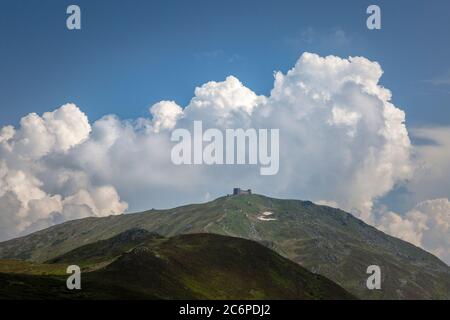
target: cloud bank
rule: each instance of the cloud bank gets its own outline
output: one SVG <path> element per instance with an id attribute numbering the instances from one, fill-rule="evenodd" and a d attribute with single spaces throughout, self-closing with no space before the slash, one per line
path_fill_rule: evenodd
<path id="1" fill-rule="evenodd" d="M 412 147 L 406 129 L 404 112 L 392 103 L 390 91 L 378 84 L 383 72 L 379 64 L 362 57 L 339 58 L 334 56 L 323 57 L 305 52 L 288 73 L 276 72 L 273 88 L 268 96 L 258 95 L 231 75 L 221 82 L 211 81 L 197 88 L 189 104 L 183 107 L 172 101 L 160 101 L 149 108 L 149 117 L 124 121 L 111 114 L 91 123 L 76 105 L 69 104 L 43 115 L 30 114 L 22 119 L 18 128 L 7 126 L 0 130 L 0 238 L 5 239 L 70 219 L 88 216 L 101 216 L 124 213 L 129 203 L 131 211 L 158 207 L 168 207 L 222 195 L 235 186 L 250 187 L 258 193 L 274 196 L 300 198 L 338 206 L 351 212 L 369 223 L 382 226 L 387 231 L 398 236 L 401 228 L 397 216 L 415 225 L 403 233 L 421 242 L 414 242 L 439 252 L 434 243 L 448 244 L 448 237 L 429 240 L 419 218 L 388 213 L 380 219 L 373 214 L 374 203 L 397 185 L 411 179 L 414 169 L 411 158 Z M 202 120 L 204 128 L 280 129 L 280 168 L 277 176 L 260 176 L 258 166 L 175 166 L 170 159 L 171 148 L 170 133 L 175 128 L 191 128 L 195 120 Z M 430 225 L 441 224 L 440 214 L 430 213 L 445 207 L 433 210 L 420 206 L 415 210 L 431 218 Z"/>
<path id="2" fill-rule="evenodd" d="M 33 112 L 20 120 L 20 126 L 17 130 L 11 126 L 2 127 L 0 134 L 0 239 L 6 239 L 24 233 L 47 227 L 63 221 L 90 216 L 103 216 L 122 213 L 127 207 L 126 203 L 120 202 L 119 197 L 114 187 L 110 185 L 96 185 L 87 173 L 80 170 L 75 170 L 69 166 L 65 167 L 54 168 L 52 164 L 52 157 L 64 155 L 73 148 L 89 140 L 91 127 L 85 114 L 72 104 L 67 104 L 52 112 L 44 113 L 42 118 Z"/>
<path id="3" fill-rule="evenodd" d="M 397 214 L 392 212 L 387 212 L 382 215 L 378 223 L 377 227 L 381 230 L 387 233 L 398 237 L 415 245 L 426 249 L 448 263 L 450 262 L 450 202 L 446 197 L 440 199 L 428 200 L 420 203 L 412 210 L 408 212 L 403 216 Z"/>

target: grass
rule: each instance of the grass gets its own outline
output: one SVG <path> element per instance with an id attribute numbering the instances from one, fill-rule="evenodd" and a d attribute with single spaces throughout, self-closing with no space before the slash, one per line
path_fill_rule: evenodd
<path id="1" fill-rule="evenodd" d="M 364 223 L 344 211 L 328 207 L 315 205 L 307 201 L 275 199 L 257 195 L 222 197 L 204 204 L 195 204 L 167 210 L 151 210 L 147 212 L 102 218 L 90 218 L 67 222 L 22 238 L 0 243 L 0 258 L 29 260 L 35 262 L 44 262 L 65 254 L 81 246 L 110 238 L 132 228 L 139 228 L 168 237 L 192 233 L 211 233 L 239 237 L 257 241 L 273 249 L 279 254 L 299 264 L 309 270 L 327 277 L 361 298 L 382 298 L 386 299 L 423 298 L 450 299 L 450 268 L 437 258 L 421 249 L 401 240 L 389 236 Z M 365 287 L 366 268 L 375 262 L 387 272 L 384 290 L 376 295 Z M 256 217 L 266 210 L 272 212 L 277 221 L 260 221 Z M 114 252 L 109 252 L 109 258 L 116 259 Z M 89 263 L 97 262 L 94 257 Z"/>
<path id="2" fill-rule="evenodd" d="M 164 238 L 150 234 L 145 238 L 139 236 L 140 242 L 121 235 L 81 247 L 52 260 L 59 263 L 40 264 L 7 260 L 0 262 L 0 298 L 13 299 L 21 298 L 28 299 L 191 299 L 353 299 L 352 295 L 328 279 L 315 275 L 271 250 L 255 242 L 243 239 L 210 234 L 193 234 Z M 66 275 L 62 273 L 68 264 L 90 265 L 102 261 L 105 265 L 87 272 L 82 268 L 82 291 L 68 291 L 65 286 Z M 111 260 L 110 252 L 118 254 Z"/>

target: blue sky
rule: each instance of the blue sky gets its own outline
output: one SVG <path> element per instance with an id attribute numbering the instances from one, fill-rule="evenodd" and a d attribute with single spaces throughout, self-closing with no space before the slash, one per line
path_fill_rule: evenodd
<path id="1" fill-rule="evenodd" d="M 360 55 L 379 62 L 385 72 L 381 83 L 392 90 L 394 103 L 406 111 L 408 127 L 450 123 L 449 103 L 450 99 L 450 42 L 448 42 L 450 2 L 442 0 L 425 1 L 227 1 L 118 1 L 114 0 L 42 1 L 2 0 L 0 14 L 0 125 L 17 124 L 20 117 L 32 112 L 40 113 L 54 109 L 67 102 L 75 102 L 93 121 L 108 113 L 114 113 L 123 118 L 134 118 L 148 115 L 148 106 L 162 99 L 172 99 L 185 106 L 193 95 L 194 88 L 210 80 L 222 81 L 227 75 L 234 75 L 258 94 L 267 94 L 273 84 L 273 71 L 290 69 L 303 51 L 308 51 L 324 55 L 332 54 L 341 56 Z M 68 31 L 65 26 L 66 7 L 74 2 L 82 9 L 82 31 Z M 370 31 L 365 27 L 366 7 L 374 2 L 382 9 L 382 30 Z"/>

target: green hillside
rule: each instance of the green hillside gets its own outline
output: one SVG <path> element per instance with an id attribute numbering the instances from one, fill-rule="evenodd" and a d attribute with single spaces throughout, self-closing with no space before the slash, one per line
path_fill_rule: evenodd
<path id="1" fill-rule="evenodd" d="M 139 229 L 133 229 L 110 239 L 101 241 L 78 248 L 53 261 L 58 263 L 34 264 L 29 262 L 1 261 L 0 266 L 0 298 L 15 299 L 19 298 L 32 299 L 353 299 L 352 295 L 331 281 L 321 276 L 313 274 L 291 261 L 282 257 L 271 250 L 253 241 L 211 234 L 200 234 L 182 235 L 170 238 L 163 238 Z M 82 282 L 82 291 L 67 291 L 65 283 L 66 276 L 62 276 L 61 271 L 71 264 L 83 265 Z"/>
<path id="2" fill-rule="evenodd" d="M 385 234 L 357 219 L 350 214 L 340 210 L 324 206 L 319 206 L 307 201 L 273 199 L 258 195 L 221 197 L 209 203 L 184 206 L 168 210 L 152 210 L 147 212 L 100 218 L 88 218 L 69 222 L 40 231 L 28 236 L 0 243 L 0 259 L 23 259 L 40 262 L 47 261 L 83 245 L 106 239 L 132 228 L 140 228 L 166 236 L 171 236 L 188 233 L 213 233 L 255 240 L 303 266 L 310 271 L 320 274 L 332 280 L 359 297 L 370 299 L 450 299 L 450 268 L 436 257 L 413 245 Z M 372 264 L 380 265 L 382 272 L 382 290 L 369 291 L 366 287 L 366 268 Z"/>

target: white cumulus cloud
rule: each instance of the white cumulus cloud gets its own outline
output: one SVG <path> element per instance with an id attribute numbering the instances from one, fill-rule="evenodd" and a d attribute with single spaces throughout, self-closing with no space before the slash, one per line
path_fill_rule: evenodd
<path id="1" fill-rule="evenodd" d="M 87 141 L 91 131 L 91 127 L 85 114 L 80 111 L 78 107 L 72 104 L 67 104 L 52 112 L 44 113 L 42 117 L 34 113 L 28 115 L 21 119 L 18 129 L 8 126 L 1 129 L 0 136 L 0 239 L 5 239 L 46 227 L 67 220 L 90 216 L 101 216 L 123 213 L 127 206 L 126 202 L 121 202 L 115 188 L 110 185 L 98 185 L 84 172 L 71 168 L 69 164 L 58 171 L 55 165 L 55 157 L 65 157 L 70 150 Z M 70 184 L 70 188 L 63 187 Z"/>
<path id="2" fill-rule="evenodd" d="M 431 245 L 447 239 L 428 240 L 426 230 L 438 219 L 433 210 L 422 207 L 404 217 L 389 212 L 379 218 L 373 214 L 374 202 L 411 177 L 414 172 L 411 157 L 412 149 L 405 123 L 405 113 L 393 103 L 391 92 L 379 83 L 383 72 L 380 65 L 363 57 L 340 58 L 335 56 L 321 57 L 315 54 L 303 53 L 293 68 L 284 73 L 276 71 L 273 88 L 268 96 L 258 95 L 232 75 L 221 81 L 211 81 L 197 88 L 189 104 L 183 107 L 172 101 L 160 101 L 150 107 L 148 117 L 131 120 L 122 120 L 113 115 L 107 115 L 91 124 L 77 105 L 69 104 L 41 116 L 30 114 L 22 119 L 18 128 L 7 126 L 0 129 L 0 238 L 4 239 L 69 219 L 90 216 L 101 216 L 124 213 L 130 203 L 130 210 L 142 210 L 157 207 L 169 207 L 189 202 L 200 201 L 222 195 L 235 186 L 250 187 L 258 193 L 273 196 L 306 199 L 343 208 L 372 224 L 382 226 L 388 233 L 399 235 L 444 256 L 439 246 Z M 278 175 L 261 177 L 258 166 L 194 166 L 175 166 L 169 157 L 174 144 L 170 140 L 170 132 L 177 128 L 192 128 L 193 121 L 202 120 L 204 128 L 280 129 L 280 163 Z"/>
<path id="3" fill-rule="evenodd" d="M 160 130 L 169 129 L 173 129 L 176 124 L 178 119 L 182 116 L 183 112 L 181 107 L 177 105 L 174 101 L 162 101 L 157 103 L 150 108 L 150 112 L 153 118 L 153 127 L 155 132 L 159 132 Z"/>
<path id="4" fill-rule="evenodd" d="M 450 263 L 450 202 L 446 197 L 441 199 L 427 200 L 420 203 L 412 210 L 402 216 L 392 212 L 385 213 L 380 220 L 378 227 L 382 230 L 390 234 L 421 247 L 433 253 L 448 263 Z"/>

